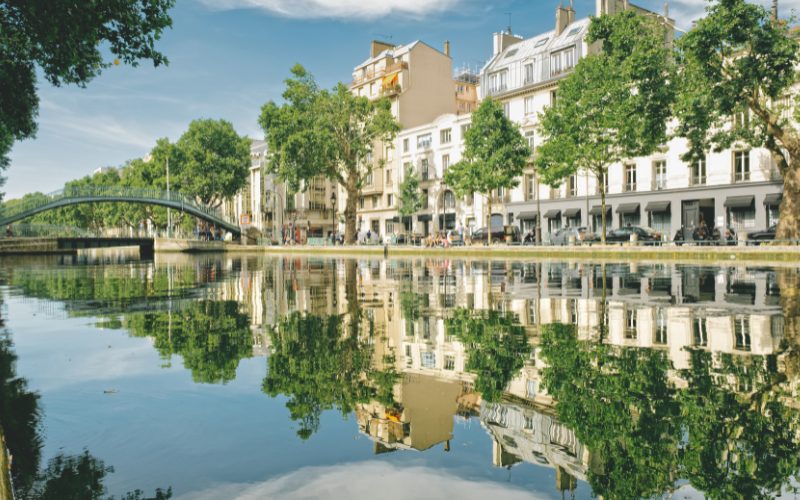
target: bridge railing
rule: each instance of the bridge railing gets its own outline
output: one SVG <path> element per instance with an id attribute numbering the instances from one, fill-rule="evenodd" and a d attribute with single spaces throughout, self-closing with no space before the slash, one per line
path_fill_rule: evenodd
<path id="1" fill-rule="evenodd" d="M 227 215 L 217 208 L 207 206 L 195 198 L 182 193 L 173 191 L 168 194 L 165 190 L 150 188 L 122 187 L 113 186 L 85 186 L 81 187 L 69 187 L 17 203 L 13 205 L 0 208 L 0 219 L 5 219 L 20 215 L 63 199 L 90 198 L 106 198 L 110 200 L 130 199 L 131 202 L 168 201 L 180 204 L 184 207 L 189 207 L 206 214 L 210 217 L 232 225 L 236 225 L 235 217 Z"/>
<path id="2" fill-rule="evenodd" d="M 34 224 L 12 224 L 12 237 L 87 237 L 100 236 L 94 231 L 86 229 L 60 225 Z M 0 229 L 0 237 L 6 238 L 6 228 Z"/>

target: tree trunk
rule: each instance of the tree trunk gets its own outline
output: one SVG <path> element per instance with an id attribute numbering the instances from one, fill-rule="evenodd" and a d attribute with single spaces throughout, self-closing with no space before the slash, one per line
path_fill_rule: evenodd
<path id="1" fill-rule="evenodd" d="M 602 221 L 601 236 L 601 241 L 604 245 L 606 241 L 606 214 L 605 191 L 605 178 L 603 170 L 601 168 L 598 179 L 600 187 L 601 197 L 601 209 L 602 213 L 601 217 Z"/>
<path id="2" fill-rule="evenodd" d="M 784 338 L 788 345 L 788 354 L 785 359 L 786 373 L 788 377 L 793 378 L 800 374 L 800 275 L 794 273 L 794 269 L 788 268 L 781 268 L 777 271 L 777 281 L 780 291 L 784 325 Z"/>
<path id="3" fill-rule="evenodd" d="M 351 259 L 344 260 L 345 270 L 345 298 L 347 302 L 347 311 L 350 316 L 350 323 L 357 322 L 358 312 L 360 311 L 359 294 L 358 271 L 355 260 Z"/>
<path id="4" fill-rule="evenodd" d="M 487 197 L 488 199 L 488 225 L 487 223 L 488 230 L 487 241 L 489 245 L 491 245 L 492 239 L 492 214 L 493 200 L 492 191 L 490 190 Z"/>
<path id="5" fill-rule="evenodd" d="M 347 197 L 344 215 L 345 215 L 345 244 L 352 244 L 355 242 L 356 228 L 357 206 L 359 191 L 357 185 L 357 180 L 355 176 L 352 176 L 347 179 L 347 184 L 344 186 L 347 193 Z"/>
<path id="6" fill-rule="evenodd" d="M 780 216 L 775 237 L 776 240 L 793 240 L 800 239 L 800 157 L 797 155 L 790 155 L 789 167 L 782 171 L 784 191 L 782 201 L 780 207 Z M 792 244 L 786 242 L 782 244 Z"/>

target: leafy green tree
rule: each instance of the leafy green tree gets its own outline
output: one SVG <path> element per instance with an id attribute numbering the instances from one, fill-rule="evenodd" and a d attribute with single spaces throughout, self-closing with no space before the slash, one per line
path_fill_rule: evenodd
<path id="1" fill-rule="evenodd" d="M 491 242 L 491 210 L 494 204 L 493 194 L 500 188 L 513 189 L 519 185 L 524 167 L 528 164 L 531 152 L 526 141 L 515 124 L 506 117 L 501 104 L 488 96 L 472 114 L 472 126 L 465 134 L 465 146 L 461 161 L 450 166 L 444 177 L 444 183 L 452 187 L 458 197 L 471 196 L 477 193 L 485 195 L 487 199 L 487 225 L 489 232 L 489 242 Z"/>
<path id="2" fill-rule="evenodd" d="M 262 391 L 271 397 L 283 394 L 290 398 L 286 405 L 290 412 L 290 418 L 299 423 L 298 436 L 306 440 L 319 429 L 321 415 L 326 409 L 337 408 L 345 419 L 355 408 L 358 403 L 368 403 L 375 398 L 385 405 L 393 402 L 393 387 L 400 377 L 393 369 L 393 359 L 384 359 L 384 369 L 376 369 L 373 346 L 358 336 L 367 337 L 371 335 L 372 324 L 364 321 L 363 314 L 346 320 L 345 315 L 321 316 L 296 312 L 279 319 L 277 324 L 270 332 L 273 348 L 268 365 L 268 373 L 262 384 Z"/>
<path id="3" fill-rule="evenodd" d="M 421 195 L 419 187 L 419 178 L 413 169 L 408 169 L 404 174 L 404 179 L 400 186 L 399 205 L 398 211 L 402 217 L 411 217 L 420 211 L 422 207 Z M 408 242 L 408 236 L 406 236 L 406 242 Z"/>
<path id="4" fill-rule="evenodd" d="M 532 349 L 524 328 L 519 322 L 516 315 L 490 310 L 472 310 L 459 307 L 445 323 L 448 335 L 454 335 L 466 347 L 467 357 L 466 370 L 477 375 L 475 386 L 476 391 L 481 393 L 483 399 L 490 402 L 499 402 L 508 384 L 518 373 L 530 356 Z"/>
<path id="5" fill-rule="evenodd" d="M 688 162 L 703 160 L 708 151 L 718 152 L 731 147 L 763 147 L 769 151 L 783 178 L 785 196 L 781 204 L 776 239 L 800 239 L 800 131 L 797 127 L 799 109 L 793 102 L 794 87 L 798 82 L 797 68 L 800 63 L 800 44 L 785 21 L 770 19 L 771 14 L 764 7 L 741 0 L 722 0 L 707 6 L 708 15 L 698 21 L 697 27 L 678 40 L 677 45 L 681 55 L 682 68 L 680 75 L 681 91 L 675 110 L 679 121 L 675 134 L 688 139 L 689 149 L 682 159 Z"/>
<path id="6" fill-rule="evenodd" d="M 189 308 L 173 312 L 158 312 L 128 315 L 125 320 L 124 327 L 129 330 L 130 334 L 137 337 L 154 337 L 154 346 L 161 356 L 170 360 L 172 355 L 180 355 L 186 368 L 192 372 L 193 379 L 196 383 L 223 384 L 235 379 L 239 360 L 252 357 L 253 341 L 249 316 L 239 311 L 239 303 L 235 301 L 219 301 L 203 300 Z"/>
<path id="7" fill-rule="evenodd" d="M 0 95 L 0 170 L 8 166 L 7 156 L 13 140 L 21 140 L 34 137 L 37 129 L 38 97 L 36 93 L 37 67 L 51 85 L 71 84 L 84 85 L 119 60 L 136 67 L 140 59 L 152 60 L 155 66 L 168 63 L 167 58 L 155 50 L 155 42 L 172 23 L 167 11 L 174 6 L 174 0 L 153 0 L 143 3 L 119 0 L 100 0 L 92 2 L 54 2 L 47 0 L 5 0 L 0 11 L 0 75 L 3 91 Z M 101 51 L 106 48 L 117 57 L 117 61 L 106 62 Z"/>
<path id="8" fill-rule="evenodd" d="M 320 88 L 311 74 L 298 64 L 291 71 L 293 77 L 286 80 L 287 90 L 281 95 L 286 102 L 280 107 L 272 100 L 263 106 L 259 122 L 272 153 L 268 168 L 293 191 L 306 187 L 312 179 L 323 177 L 342 186 L 347 194 L 344 216 L 346 220 L 345 241 L 352 244 L 355 240 L 357 203 L 362 186 L 376 165 L 366 161 L 376 147 L 391 143 L 401 127 L 391 112 L 389 99 L 383 98 L 373 102 L 368 97 L 353 95 L 345 84 L 339 83 L 330 91 Z M 381 169 L 385 161 L 380 159 L 376 167 Z"/>
<path id="9" fill-rule="evenodd" d="M 538 130 L 545 140 L 537 150 L 536 164 L 542 181 L 556 187 L 583 168 L 594 174 L 598 182 L 602 206 L 602 242 L 606 237 L 605 191 L 608 168 L 626 158 L 651 155 L 667 140 L 667 121 L 670 117 L 676 91 L 675 68 L 670 51 L 665 45 L 665 28 L 654 19 L 637 14 L 635 8 L 612 15 L 605 14 L 592 20 L 585 40 L 590 44 L 601 42 L 602 50 L 582 57 L 574 71 L 559 83 L 556 102 L 539 115 L 540 122 Z"/>

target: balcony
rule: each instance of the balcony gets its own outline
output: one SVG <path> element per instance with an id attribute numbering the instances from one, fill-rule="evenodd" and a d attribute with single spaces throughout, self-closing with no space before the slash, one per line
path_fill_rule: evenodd
<path id="1" fill-rule="evenodd" d="M 386 97 L 393 95 L 398 94 L 402 92 L 402 86 L 398 83 L 386 86 L 381 86 L 380 91 L 380 95 Z"/>
<path id="2" fill-rule="evenodd" d="M 692 176 L 690 179 L 690 186 L 694 187 L 695 186 L 702 186 L 706 185 L 706 176 Z"/>
<path id="3" fill-rule="evenodd" d="M 435 169 L 431 168 L 422 171 L 421 174 L 421 182 L 427 182 L 434 181 L 438 179 Z"/>
<path id="4" fill-rule="evenodd" d="M 749 182 L 751 179 L 751 172 L 747 171 L 743 172 L 735 172 L 732 177 L 732 182 L 734 183 L 745 182 Z"/>
<path id="5" fill-rule="evenodd" d="M 637 183 L 633 182 L 635 183 L 625 183 L 623 186 L 623 191 L 626 192 L 633 192 L 637 191 Z"/>
<path id="6" fill-rule="evenodd" d="M 500 84 L 502 85 L 497 85 L 496 87 L 488 89 L 488 94 L 491 95 L 502 92 L 507 90 L 507 84 Z"/>
<path id="7" fill-rule="evenodd" d="M 657 179 L 652 182 L 652 190 L 660 191 L 661 190 L 665 190 L 667 187 L 667 183 L 666 179 Z"/>
<path id="8" fill-rule="evenodd" d="M 565 197 L 561 190 L 559 189 L 552 189 L 550 192 L 549 199 L 561 199 Z"/>
<path id="9" fill-rule="evenodd" d="M 378 77 L 391 74 L 402 69 L 408 69 L 408 63 L 401 61 L 389 66 L 372 71 L 369 71 L 365 74 L 354 77 L 353 82 L 349 85 L 352 87 L 369 80 Z"/>
<path id="10" fill-rule="evenodd" d="M 511 197 L 510 194 L 506 194 L 502 195 L 493 195 L 492 199 L 493 203 L 499 204 L 502 203 L 507 203 L 511 201 Z"/>

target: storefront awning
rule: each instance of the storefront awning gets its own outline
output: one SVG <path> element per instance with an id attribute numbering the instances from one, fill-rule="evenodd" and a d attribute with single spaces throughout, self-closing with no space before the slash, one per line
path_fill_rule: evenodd
<path id="1" fill-rule="evenodd" d="M 399 216 L 395 216 L 394 218 L 393 216 L 392 222 L 397 223 L 401 222 L 400 221 L 400 217 Z"/>
<path id="2" fill-rule="evenodd" d="M 532 212 L 523 212 L 518 214 L 517 217 L 518 220 L 529 220 L 536 219 L 538 215 L 538 212 L 534 211 L 530 211 Z"/>
<path id="3" fill-rule="evenodd" d="M 544 218 L 552 219 L 559 218 L 562 211 L 558 210 L 551 210 L 544 214 Z"/>
<path id="4" fill-rule="evenodd" d="M 441 221 L 443 217 L 446 222 L 455 222 L 456 218 L 456 214 L 454 213 L 448 213 L 446 214 L 440 214 L 439 217 L 440 221 Z"/>
<path id="5" fill-rule="evenodd" d="M 738 196 L 736 197 L 728 197 L 724 203 L 724 207 L 729 208 L 747 208 L 753 206 L 755 197 L 753 196 Z"/>
<path id="6" fill-rule="evenodd" d="M 402 222 L 404 223 L 408 223 L 412 222 L 412 217 L 410 216 L 403 216 L 401 219 Z"/>
<path id="7" fill-rule="evenodd" d="M 589 215 L 596 216 L 601 216 L 602 214 L 602 205 L 596 205 L 598 206 L 593 206 L 589 212 Z M 611 212 L 612 209 L 611 205 L 606 205 L 606 213 Z"/>
<path id="8" fill-rule="evenodd" d="M 619 205 L 616 211 L 619 214 L 631 214 L 635 213 L 639 211 L 639 203 L 631 203 L 629 204 L 623 204 Z"/>
<path id="9" fill-rule="evenodd" d="M 647 207 L 646 205 L 645 211 L 650 212 L 668 212 L 670 209 L 670 201 L 660 201 L 658 202 L 648 202 Z"/>
<path id="10" fill-rule="evenodd" d="M 428 221 L 429 222 L 433 220 L 433 216 L 429 214 L 422 214 L 417 216 L 417 220 L 420 222 L 424 222 Z"/>
<path id="11" fill-rule="evenodd" d="M 774 194 L 769 194 L 765 196 L 764 203 L 765 206 L 778 206 L 782 203 L 783 193 L 772 193 Z"/>
<path id="12" fill-rule="evenodd" d="M 564 216 L 567 218 L 576 218 L 580 216 L 581 210 L 580 208 L 574 208 L 572 209 L 568 209 L 564 211 Z"/>

